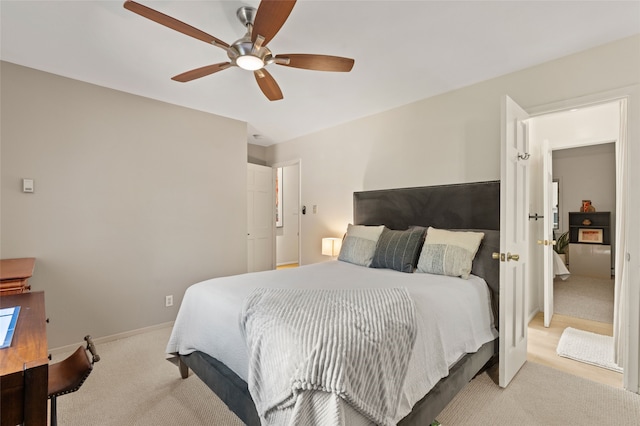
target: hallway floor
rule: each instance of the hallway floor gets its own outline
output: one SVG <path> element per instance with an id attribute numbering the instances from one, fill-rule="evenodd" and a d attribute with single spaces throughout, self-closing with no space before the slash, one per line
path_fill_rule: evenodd
<path id="1" fill-rule="evenodd" d="M 613 334 L 613 325 L 584 319 L 555 314 L 549 328 L 544 327 L 544 314 L 540 311 L 528 325 L 528 353 L 527 360 L 551 367 L 583 378 L 622 389 L 623 385 L 622 374 L 606 369 L 561 357 L 556 352 L 557 344 L 565 328 L 569 327 L 610 336 Z"/>

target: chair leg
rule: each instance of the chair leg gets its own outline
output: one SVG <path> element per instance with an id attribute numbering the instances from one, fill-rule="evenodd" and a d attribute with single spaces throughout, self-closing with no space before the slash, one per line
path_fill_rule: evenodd
<path id="1" fill-rule="evenodd" d="M 50 426 L 57 426 L 57 410 L 56 397 L 54 396 L 50 398 L 51 404 L 50 406 L 51 416 Z"/>

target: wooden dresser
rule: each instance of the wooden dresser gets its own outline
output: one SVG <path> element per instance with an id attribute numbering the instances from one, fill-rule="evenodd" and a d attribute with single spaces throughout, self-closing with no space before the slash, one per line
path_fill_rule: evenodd
<path id="1" fill-rule="evenodd" d="M 32 277 L 35 264 L 35 258 L 18 258 L 16 259 L 4 259 L 0 260 L 0 296 L 4 296 L 14 294 L 18 294 L 26 292 L 30 290 L 30 286 L 28 283 L 28 279 Z"/>

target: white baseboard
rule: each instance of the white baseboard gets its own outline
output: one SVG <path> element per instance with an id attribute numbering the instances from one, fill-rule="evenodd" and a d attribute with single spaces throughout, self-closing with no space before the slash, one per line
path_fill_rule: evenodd
<path id="1" fill-rule="evenodd" d="M 147 327 L 116 334 L 93 339 L 94 343 L 97 345 L 144 333 L 153 331 L 173 326 L 174 321 L 171 321 Z M 75 351 L 79 346 L 87 343 L 84 341 L 77 343 L 55 348 L 49 350 L 50 355 L 55 355 L 67 353 Z M 99 347 L 98 352 L 99 354 Z"/>

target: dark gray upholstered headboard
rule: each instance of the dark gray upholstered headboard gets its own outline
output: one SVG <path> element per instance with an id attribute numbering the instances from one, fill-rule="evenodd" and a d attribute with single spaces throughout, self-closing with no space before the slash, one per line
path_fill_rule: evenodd
<path id="1" fill-rule="evenodd" d="M 492 290 L 496 328 L 499 323 L 497 313 L 499 298 L 499 262 L 492 259 L 492 252 L 500 252 L 500 181 L 492 181 L 461 184 L 355 192 L 354 197 L 354 224 L 365 225 L 385 225 L 391 229 L 403 230 L 415 225 L 445 229 L 462 230 L 481 230 L 486 233 L 473 263 L 472 273 L 484 278 Z"/>
<path id="2" fill-rule="evenodd" d="M 499 181 L 460 184 L 354 192 L 354 218 L 355 224 L 379 225 L 383 224 L 392 229 L 402 230 L 414 225 L 426 225 L 444 229 L 500 229 L 500 190 Z"/>

